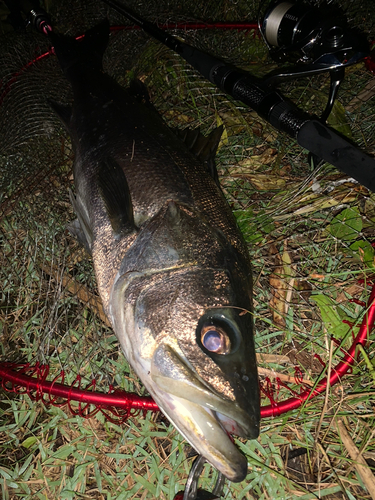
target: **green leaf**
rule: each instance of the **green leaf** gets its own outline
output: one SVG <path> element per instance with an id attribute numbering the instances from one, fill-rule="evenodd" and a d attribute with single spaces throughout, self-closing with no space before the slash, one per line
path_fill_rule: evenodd
<path id="1" fill-rule="evenodd" d="M 7 486 L 8 488 L 17 489 L 19 488 L 19 485 L 16 483 L 12 481 L 6 481 Z"/>
<path id="2" fill-rule="evenodd" d="M 38 440 L 35 436 L 31 436 L 27 438 L 21 443 L 21 447 L 22 446 L 28 449 L 34 446 L 35 444 Z"/>
<path id="3" fill-rule="evenodd" d="M 367 241 L 357 241 L 350 245 L 350 249 L 357 254 L 360 260 L 370 268 L 374 268 L 374 261 L 375 253 L 374 249 L 371 244 Z"/>
<path id="4" fill-rule="evenodd" d="M 352 132 L 348 121 L 346 117 L 345 107 L 337 100 L 335 100 L 332 110 L 327 120 L 328 124 L 342 134 L 348 138 L 352 138 Z"/>
<path id="5" fill-rule="evenodd" d="M 345 209 L 336 216 L 328 227 L 329 232 L 335 237 L 344 241 L 349 241 L 354 240 L 358 237 L 358 233 L 362 231 L 363 224 L 362 223 L 362 219 L 357 208 L 349 208 Z"/>
<path id="6" fill-rule="evenodd" d="M 321 316 L 325 326 L 329 332 L 337 339 L 343 339 L 349 332 L 351 327 L 347 324 L 343 323 L 343 320 L 353 321 L 351 317 L 350 319 L 344 312 L 330 297 L 323 295 L 311 295 L 311 300 L 315 301 L 318 306 L 320 310 Z"/>
<path id="7" fill-rule="evenodd" d="M 342 491 L 342 487 L 339 485 L 340 486 L 336 486 L 329 488 L 319 488 L 319 490 L 313 491 L 309 493 L 302 496 L 298 496 L 299 500 L 315 500 L 318 492 L 320 498 L 322 498 L 329 495 L 332 495 L 340 491 Z"/>
<path id="8" fill-rule="evenodd" d="M 60 496 L 61 500 L 68 500 L 77 498 L 77 495 L 75 491 L 70 490 L 66 489 L 66 490 L 64 489 L 60 494 Z"/>
<path id="9" fill-rule="evenodd" d="M 0 475 L 1 475 L 6 479 L 11 479 L 12 475 L 11 476 L 12 472 L 11 470 L 4 467 L 0 467 Z"/>
<path id="10" fill-rule="evenodd" d="M 239 210 L 234 212 L 239 227 L 246 241 L 249 243 L 255 244 L 263 240 L 264 237 L 263 234 L 268 234 L 272 232 L 275 228 L 274 222 L 271 217 L 267 215 L 263 210 L 256 215 L 251 208 L 247 210 Z"/>
<path id="11" fill-rule="evenodd" d="M 136 474 L 130 472 L 131 475 L 135 481 L 141 484 L 142 484 L 142 486 L 152 493 L 153 497 L 154 496 L 156 495 L 156 486 L 146 480 L 146 478 Z"/>
<path id="12" fill-rule="evenodd" d="M 99 491 L 102 491 L 102 480 L 98 463 L 96 462 L 94 462 L 94 468 L 96 483 L 97 483 L 97 487 Z"/>
<path id="13" fill-rule="evenodd" d="M 53 458 L 58 459 L 65 460 L 75 449 L 75 447 L 70 445 L 65 445 L 60 448 L 53 454 Z"/>
<path id="14" fill-rule="evenodd" d="M 21 467 L 19 471 L 19 475 L 21 476 L 25 471 L 31 462 L 34 457 L 32 453 L 26 460 L 22 466 Z"/>

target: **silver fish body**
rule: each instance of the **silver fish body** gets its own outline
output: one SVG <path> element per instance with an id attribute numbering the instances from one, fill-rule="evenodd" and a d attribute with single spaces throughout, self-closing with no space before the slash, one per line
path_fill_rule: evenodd
<path id="1" fill-rule="evenodd" d="M 229 207 L 220 189 L 204 163 L 195 157 L 180 138 L 167 127 L 156 111 L 122 88 L 102 71 L 101 60 L 108 38 L 108 23 L 103 23 L 88 32 L 83 43 L 55 35 L 50 35 L 62 68 L 72 85 L 74 100 L 72 110 L 54 105 L 70 133 L 75 153 L 74 171 L 75 193 L 72 202 L 78 217 L 75 228 L 92 255 L 100 294 L 106 312 L 127 359 L 161 409 L 193 447 L 230 480 L 241 481 L 247 474 L 247 460 L 227 434 L 233 433 L 250 438 L 258 437 L 260 413 L 258 380 L 253 336 L 251 267 L 246 247 Z"/>

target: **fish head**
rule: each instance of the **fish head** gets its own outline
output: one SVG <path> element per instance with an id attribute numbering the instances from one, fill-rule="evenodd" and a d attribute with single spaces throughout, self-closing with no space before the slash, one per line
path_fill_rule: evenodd
<path id="1" fill-rule="evenodd" d="M 260 414 L 259 389 L 253 335 L 253 322 L 248 280 L 244 278 L 240 283 L 226 270 L 193 267 L 174 269 L 146 276 L 144 273 L 131 273 L 118 279 L 112 293 L 111 302 L 111 315 L 115 330 L 127 358 L 163 412 L 193 447 L 230 480 L 241 482 L 247 475 L 247 460 L 230 438 L 230 433 L 249 438 L 258 438 Z"/>

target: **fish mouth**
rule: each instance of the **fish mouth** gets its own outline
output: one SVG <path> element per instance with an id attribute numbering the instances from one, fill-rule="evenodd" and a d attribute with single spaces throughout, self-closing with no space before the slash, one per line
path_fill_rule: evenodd
<path id="1" fill-rule="evenodd" d="M 154 383 L 149 389 L 158 405 L 177 429 L 196 450 L 201 455 L 231 481 L 238 482 L 244 480 L 247 474 L 247 459 L 231 439 L 230 434 L 234 434 L 251 439 L 259 436 L 259 419 L 256 408 L 250 413 L 242 409 L 236 402 L 223 399 L 204 384 L 173 349 L 162 343 L 155 352 L 151 366 L 151 378 Z"/>

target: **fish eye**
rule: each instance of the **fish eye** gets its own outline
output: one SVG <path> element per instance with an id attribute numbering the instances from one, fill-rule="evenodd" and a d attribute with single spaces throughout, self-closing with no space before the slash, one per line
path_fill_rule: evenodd
<path id="1" fill-rule="evenodd" d="M 202 327 L 201 334 L 201 342 L 204 347 L 209 351 L 218 354 L 229 354 L 231 345 L 229 337 L 222 328 L 214 325 L 208 325 Z"/>

